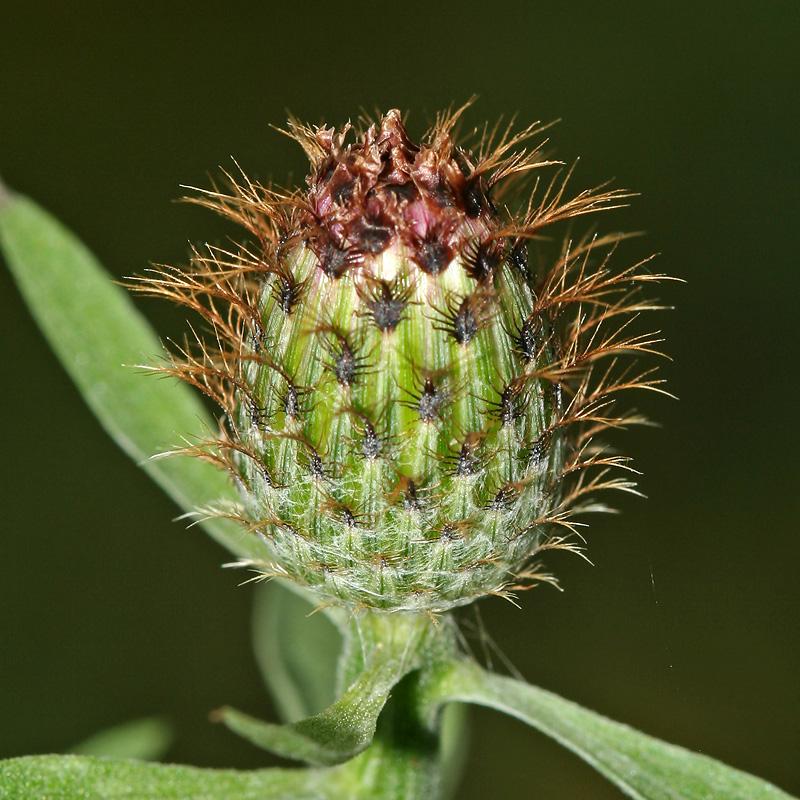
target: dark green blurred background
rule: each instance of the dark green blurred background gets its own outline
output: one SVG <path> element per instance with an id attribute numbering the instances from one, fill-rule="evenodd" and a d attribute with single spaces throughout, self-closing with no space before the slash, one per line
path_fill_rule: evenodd
<path id="1" fill-rule="evenodd" d="M 79 234 L 116 276 L 131 275 L 153 262 L 185 263 L 189 241 L 222 241 L 229 231 L 207 211 L 172 202 L 183 184 L 206 185 L 234 155 L 251 176 L 284 184 L 301 179 L 306 169 L 301 149 L 269 127 L 285 122 L 287 108 L 305 121 L 342 123 L 365 107 L 409 109 L 412 134 L 419 135 L 438 109 L 478 93 L 470 124 L 518 111 L 520 123 L 563 119 L 550 133 L 556 157 L 580 160 L 575 189 L 606 180 L 642 192 L 630 208 L 598 220 L 605 229 L 641 229 L 648 235 L 621 248 L 618 267 L 658 250 L 658 267 L 688 281 L 663 287 L 660 296 L 677 310 L 658 315 L 672 359 L 663 369 L 678 402 L 649 395 L 633 399 L 662 427 L 628 432 L 621 444 L 642 471 L 646 501 L 621 497 L 622 515 L 595 520 L 589 534 L 591 565 L 558 553 L 548 560 L 566 592 L 538 589 L 523 598 L 521 611 L 496 599 L 481 604 L 482 621 L 526 678 L 623 721 L 746 769 L 800 795 L 800 700 L 798 468 L 798 329 L 800 222 L 800 5 L 796 0 L 736 2 L 295 3 L 61 2 L 2 0 L 0 7 L 0 172 L 11 187 L 37 198 Z M 226 701 L 257 714 L 272 714 L 251 656 L 248 631 L 251 588 L 237 586 L 243 575 L 219 569 L 228 556 L 199 531 L 171 521 L 178 511 L 102 433 L 47 348 L 4 269 L 0 271 L 2 378 L 0 595 L 0 756 L 61 750 L 103 727 L 145 714 L 163 713 L 176 723 L 178 739 L 168 759 L 203 765 L 253 767 L 270 761 L 206 719 L 209 711 Z M 471 758 L 460 797 L 614 798 L 622 796 L 571 756 L 518 722 L 477 711 Z M 183 316 L 155 302 L 140 303 L 164 334 L 180 334 Z"/>

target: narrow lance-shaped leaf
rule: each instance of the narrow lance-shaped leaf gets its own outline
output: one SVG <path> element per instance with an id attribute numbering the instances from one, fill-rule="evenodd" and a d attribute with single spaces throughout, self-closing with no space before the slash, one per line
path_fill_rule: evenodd
<path id="1" fill-rule="evenodd" d="M 318 800 L 343 800 L 354 796 L 344 783 L 328 770 L 310 769 L 270 769 L 255 771 L 213 770 L 182 766 L 151 764 L 134 761 L 119 761 L 77 756 L 30 756 L 0 762 L 0 800 L 32 800 L 40 798 L 82 798 L 86 800 L 180 800 L 188 797 L 194 800 L 301 800 L 312 797 Z"/>
<path id="2" fill-rule="evenodd" d="M 173 741 L 173 732 L 171 726 L 163 719 L 156 717 L 148 717 L 127 722 L 98 732 L 68 750 L 73 754 L 114 758 L 132 758 L 145 761 L 156 761 L 166 753 Z"/>
<path id="3" fill-rule="evenodd" d="M 339 667 L 339 680 L 346 689 L 340 698 L 323 712 L 296 723 L 282 726 L 263 722 L 230 708 L 221 709 L 218 718 L 230 728 L 255 744 L 280 755 L 317 764 L 334 764 L 344 762 L 367 748 L 375 735 L 378 717 L 396 684 L 413 671 L 447 658 L 453 649 L 454 627 L 450 621 L 437 625 L 424 615 L 381 615 L 369 613 L 352 618 L 346 631 L 345 644 Z"/>
<path id="4" fill-rule="evenodd" d="M 314 604 L 298 594 L 286 591 L 273 580 L 258 587 L 254 595 L 253 632 L 255 656 L 278 713 L 284 722 L 295 722 L 318 713 L 334 702 L 337 661 L 342 645 L 342 635 L 329 616 L 319 613 L 313 614 Z"/>
<path id="5" fill-rule="evenodd" d="M 196 395 L 183 384 L 173 380 L 147 378 L 131 365 L 151 363 L 164 352 L 158 338 L 143 315 L 136 309 L 126 291 L 114 283 L 90 251 L 66 228 L 30 199 L 1 190 L 0 195 L 0 246 L 25 300 L 48 341 L 93 412 L 113 439 L 185 510 L 190 511 L 209 502 L 236 498 L 233 488 L 223 472 L 197 458 L 150 458 L 180 444 L 183 437 L 200 437 L 214 425 Z M 262 554 L 256 540 L 247 538 L 235 524 L 216 518 L 203 523 L 212 537 L 237 556 L 252 557 Z"/>
<path id="6" fill-rule="evenodd" d="M 494 708 L 517 718 L 538 729 L 578 755 L 635 800 L 699 800 L 739 798 L 749 800 L 793 800 L 790 796 L 766 781 L 725 765 L 711 758 L 659 740 L 595 713 L 549 692 L 516 680 L 493 674 L 466 660 L 457 660 L 439 670 L 424 689 L 422 698 L 432 719 L 441 704 L 450 701 L 461 701 Z"/>
<path id="7" fill-rule="evenodd" d="M 279 755 L 316 764 L 335 764 L 344 762 L 367 748 L 374 738 L 378 717 L 396 683 L 417 665 L 415 661 L 399 657 L 388 648 L 379 654 L 344 695 L 331 706 L 319 714 L 289 725 L 278 725 L 260 721 L 229 706 L 218 711 L 219 718 L 227 727 L 256 745 Z"/>

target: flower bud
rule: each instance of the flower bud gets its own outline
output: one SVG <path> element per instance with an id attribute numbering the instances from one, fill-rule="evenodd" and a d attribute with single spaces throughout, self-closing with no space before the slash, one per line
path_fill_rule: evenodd
<path id="1" fill-rule="evenodd" d="M 653 338 L 627 336 L 619 315 L 645 306 L 630 300 L 632 286 L 651 277 L 633 269 L 616 276 L 592 262 L 621 237 L 590 238 L 566 243 L 553 268 L 541 275 L 528 265 L 528 243 L 548 224 L 607 207 L 625 195 L 617 191 L 589 191 L 564 201 L 564 184 L 555 184 L 517 218 L 499 200 L 500 187 L 549 164 L 534 152 L 516 151 L 536 130 L 485 136 L 472 151 L 455 143 L 453 130 L 462 111 L 442 115 L 420 145 L 410 140 L 398 111 L 391 111 L 364 130 L 290 127 L 312 163 L 306 189 L 287 194 L 239 180 L 231 193 L 207 192 L 199 200 L 243 224 L 254 239 L 234 253 L 215 248 L 196 257 L 194 273 L 165 270 L 149 286 L 200 311 L 213 324 L 217 346 L 176 360 L 170 370 L 201 387 L 221 404 L 228 417 L 222 437 L 202 453 L 226 464 L 240 485 L 243 509 L 235 514 L 263 540 L 265 572 L 290 578 L 320 594 L 324 601 L 380 610 L 441 612 L 487 594 L 504 594 L 538 576 L 528 566 L 541 549 L 564 545 L 571 513 L 595 487 L 631 488 L 627 481 L 584 478 L 585 467 L 623 466 L 623 459 L 605 456 L 591 443 L 596 430 L 623 420 L 606 413 L 616 391 L 654 382 L 592 367 L 600 359 L 650 347 Z"/>

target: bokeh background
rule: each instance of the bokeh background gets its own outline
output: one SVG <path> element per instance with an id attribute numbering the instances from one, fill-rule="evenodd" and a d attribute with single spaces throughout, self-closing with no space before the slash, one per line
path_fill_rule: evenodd
<path id="1" fill-rule="evenodd" d="M 480 95 L 467 117 L 471 126 L 517 112 L 520 122 L 563 120 L 549 132 L 554 155 L 570 163 L 580 156 L 575 188 L 606 181 L 641 192 L 629 208 L 597 220 L 603 228 L 647 231 L 617 254 L 619 267 L 657 250 L 659 268 L 687 281 L 662 287 L 660 297 L 676 310 L 658 315 L 671 358 L 662 371 L 679 402 L 649 395 L 634 399 L 661 427 L 631 431 L 620 443 L 635 459 L 648 500 L 621 497 L 622 515 L 595 520 L 588 537 L 593 565 L 556 553 L 548 561 L 566 591 L 539 588 L 521 599 L 521 611 L 497 599 L 479 604 L 482 622 L 504 654 L 529 680 L 654 734 L 722 759 L 800 794 L 800 542 L 798 477 L 800 176 L 800 3 L 793 0 L 439 3 L 98 2 L 1 1 L 0 8 L 0 173 L 11 187 L 36 198 L 78 232 L 116 277 L 142 271 L 150 262 L 185 263 L 190 241 L 223 241 L 229 231 L 207 211 L 174 202 L 185 184 L 206 186 L 233 157 L 255 178 L 288 185 L 305 175 L 303 152 L 269 126 L 284 124 L 287 109 L 305 121 L 341 123 L 367 109 L 408 109 L 411 132 L 420 135 L 439 108 Z M 144 714 L 165 714 L 178 730 L 169 760 L 209 766 L 253 767 L 275 762 L 207 720 L 209 710 L 228 702 L 258 715 L 273 714 L 249 650 L 250 588 L 237 586 L 242 576 L 219 568 L 228 555 L 197 530 L 172 521 L 178 510 L 103 434 L 43 341 L 5 269 L 0 269 L 2 423 L 0 427 L 0 757 L 63 750 L 98 729 Z M 470 759 L 460 797 L 619 798 L 620 794 L 576 759 L 518 722 L 477 710 Z M 159 303 L 139 303 L 164 334 L 180 335 L 184 317 Z"/>

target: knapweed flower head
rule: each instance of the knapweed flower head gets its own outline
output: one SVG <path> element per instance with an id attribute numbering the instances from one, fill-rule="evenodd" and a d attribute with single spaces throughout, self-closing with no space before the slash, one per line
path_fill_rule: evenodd
<path id="1" fill-rule="evenodd" d="M 606 454 L 596 441 L 602 430 L 636 420 L 613 409 L 618 392 L 659 383 L 633 366 L 629 355 L 653 349 L 656 336 L 629 332 L 630 319 L 652 306 L 637 295 L 641 283 L 659 278 L 641 265 L 613 272 L 608 259 L 623 235 L 562 237 L 551 257 L 528 258 L 530 241 L 551 235 L 548 226 L 618 205 L 626 193 L 601 187 L 571 195 L 561 173 L 547 182 L 536 177 L 553 164 L 528 144 L 543 128 L 487 130 L 460 144 L 455 133 L 462 110 L 441 114 L 420 143 L 412 141 L 397 110 L 357 128 L 310 127 L 291 121 L 288 133 L 302 145 L 311 164 L 305 187 L 289 193 L 231 176 L 228 190 L 203 191 L 196 200 L 241 224 L 248 238 L 237 248 L 208 247 L 195 253 L 191 269 L 160 268 L 144 281 L 144 290 L 170 298 L 199 312 L 210 330 L 174 354 L 166 370 L 203 389 L 224 411 L 222 430 L 214 440 L 184 449 L 226 467 L 241 490 L 241 508 L 215 511 L 238 520 L 263 543 L 262 573 L 291 579 L 319 593 L 321 601 L 387 611 L 442 612 L 488 594 L 503 595 L 548 576 L 538 571 L 535 557 L 548 548 L 574 546 L 576 512 L 601 508 L 592 497 L 601 488 L 632 489 L 631 481 L 608 472 L 627 465 L 623 457 Z"/>

